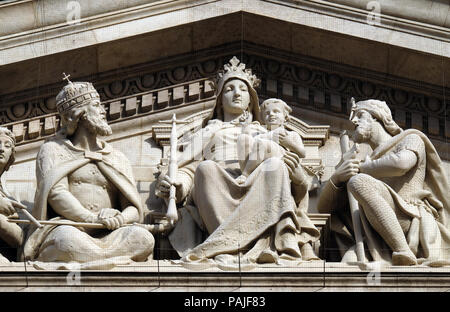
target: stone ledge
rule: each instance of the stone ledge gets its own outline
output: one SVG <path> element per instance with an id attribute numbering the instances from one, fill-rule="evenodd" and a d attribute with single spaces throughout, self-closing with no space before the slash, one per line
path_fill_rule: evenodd
<path id="1" fill-rule="evenodd" d="M 137 291 L 221 291 L 225 290 L 254 291 L 339 291 L 348 290 L 371 291 L 446 291 L 450 289 L 450 268 L 408 267 L 388 267 L 379 273 L 371 272 L 379 278 L 377 283 L 368 283 L 368 276 L 371 271 L 361 269 L 357 266 L 319 261 L 306 262 L 296 267 L 285 267 L 270 265 L 262 265 L 252 270 L 243 272 L 235 271 L 225 271 L 215 268 L 211 268 L 199 271 L 193 271 L 167 261 L 153 261 L 147 263 L 119 266 L 111 270 L 82 271 L 79 276 L 79 285 L 68 285 L 67 278 L 71 271 L 46 271 L 36 270 L 28 264 L 26 271 L 23 263 L 14 263 L 13 265 L 0 267 L 0 290 L 5 291 L 49 291 L 54 290 L 61 291 L 110 290 L 115 289 Z"/>
<path id="2" fill-rule="evenodd" d="M 240 11 L 287 21 L 297 25 L 301 25 L 389 44 L 426 53 L 448 57 L 449 53 L 445 48 L 448 44 L 448 35 L 446 28 L 402 19 L 395 17 L 383 16 L 385 23 L 375 27 L 366 23 L 366 16 L 369 11 L 359 9 L 333 5 L 329 2 L 303 2 L 299 4 L 282 1 L 265 1 L 249 0 L 244 2 L 232 0 L 224 0 L 192 1 L 160 1 L 104 15 L 82 19 L 79 24 L 69 25 L 63 21 L 51 26 L 21 32 L 17 28 L 12 35 L 0 35 L 3 47 L 0 51 L 0 64 L 4 65 L 75 49 L 99 44 L 192 23 Z M 29 14 L 33 15 L 33 8 L 29 7 Z M 52 12 L 52 8 L 47 9 Z"/>
<path id="3" fill-rule="evenodd" d="M 422 0 L 398 0 L 394 1 L 384 0 L 379 0 L 377 1 L 381 8 L 383 14 L 387 14 L 396 17 L 443 27 L 450 27 L 450 5 L 443 2 Z M 371 0 L 324 0 L 327 2 L 332 2 L 351 7 L 366 10 L 368 6 L 370 7 Z M 308 0 L 312 2 L 324 2 L 320 0 Z"/>

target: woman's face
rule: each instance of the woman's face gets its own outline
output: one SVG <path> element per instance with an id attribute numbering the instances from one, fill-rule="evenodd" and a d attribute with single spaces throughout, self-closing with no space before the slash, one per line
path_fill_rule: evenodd
<path id="1" fill-rule="evenodd" d="M 13 150 L 13 144 L 11 140 L 8 136 L 4 135 L 0 135 L 0 168 L 3 170 L 7 164 L 12 154 Z"/>
<path id="2" fill-rule="evenodd" d="M 224 85 L 221 98 L 224 112 L 231 114 L 241 114 L 248 109 L 250 102 L 250 96 L 247 85 L 245 82 L 239 79 L 234 79 L 229 81 Z"/>

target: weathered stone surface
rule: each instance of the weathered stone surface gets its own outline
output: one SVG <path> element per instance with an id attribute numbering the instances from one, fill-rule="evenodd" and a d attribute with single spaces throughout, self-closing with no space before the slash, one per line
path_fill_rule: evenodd
<path id="1" fill-rule="evenodd" d="M 377 100 L 368 100 L 354 103 L 354 98 L 350 118 L 355 127 L 353 135 L 355 143 L 351 149 L 345 134 L 341 139 L 342 160 L 321 192 L 317 208 L 319 212 L 329 213 L 343 209 L 351 216 L 352 225 L 344 225 L 342 217 L 336 217 L 334 225 L 335 237 L 339 251 L 335 256 L 343 262 L 366 262 L 371 261 L 396 265 L 416 265 L 445 266 L 450 264 L 450 256 L 447 251 L 450 243 L 448 238 L 450 228 L 446 218 L 450 211 L 448 174 L 430 141 L 422 132 L 412 129 L 404 131 L 393 121 L 390 109 L 385 102 Z M 362 160 L 357 159 L 360 143 L 369 144 L 373 151 Z M 349 243 L 343 243 L 342 229 L 350 226 L 352 230 Z M 416 122 L 416 126 L 423 126 Z M 363 243 L 363 234 L 366 238 Z"/>
<path id="2" fill-rule="evenodd" d="M 133 260 L 146 261 L 153 253 L 154 239 L 151 233 L 141 227 L 131 225 L 144 222 L 144 211 L 134 179 L 132 167 L 125 156 L 97 137 L 110 135 L 112 131 L 106 121 L 106 112 L 100 102 L 99 95 L 90 83 L 78 82 L 73 83 L 67 79 L 68 83 L 56 97 L 56 105 L 62 121 L 62 132 L 42 145 L 37 156 L 36 165 L 36 176 L 37 186 L 32 215 L 44 225 L 34 224 L 28 230 L 28 237 L 23 247 L 23 255 L 18 256 L 24 261 L 32 261 L 35 267 L 45 270 L 69 269 L 75 265 L 78 269 L 109 268 L 117 264 L 129 263 Z M 108 230 L 106 234 L 79 230 L 80 225 L 84 228 L 94 228 Z M 51 179 L 55 175 L 59 175 L 59 179 Z M 73 115 L 83 116 L 75 119 Z M 130 223 L 129 227 L 121 226 Z"/>
<path id="3" fill-rule="evenodd" d="M 450 286 L 450 273 L 447 269 L 417 268 L 394 267 L 380 270 L 361 269 L 357 266 L 318 262 L 314 263 L 306 263 L 299 267 L 277 267 L 266 265 L 249 272 L 225 272 L 218 269 L 211 268 L 200 271 L 190 271 L 167 260 L 142 264 L 136 263 L 132 265 L 121 266 L 105 271 L 84 271 L 77 275 L 80 272 L 60 271 L 45 271 L 37 270 L 28 264 L 26 269 L 22 263 L 0 267 L 4 275 L 0 282 L 0 290 L 6 291 L 109 291 L 114 288 L 123 291 L 207 291 L 289 291 L 385 291 L 393 292 L 418 291 L 446 291 Z"/>
<path id="4" fill-rule="evenodd" d="M 26 207 L 15 199 L 8 193 L 4 185 L 4 177 L 0 183 L 0 242 L 2 249 L 0 253 L 0 263 L 3 265 L 9 265 L 11 260 L 15 262 L 17 249 L 24 243 L 24 234 L 21 227 L 17 224 L 8 222 L 8 219 L 19 213 L 27 212 Z M 4 127 L 0 127 L 0 177 L 11 166 L 15 159 L 15 142 L 14 135 L 11 131 Z"/>
<path id="5" fill-rule="evenodd" d="M 313 251 L 322 258 L 328 257 L 327 250 L 331 250 L 328 215 L 317 213 L 318 197 L 324 185 L 333 175 L 340 160 L 339 133 L 342 129 L 351 130 L 349 97 L 353 95 L 360 100 L 376 97 L 386 101 L 400 127 L 419 129 L 429 136 L 443 159 L 450 159 L 446 138 L 450 138 L 446 98 L 448 102 L 445 74 L 450 68 L 448 57 L 448 35 L 445 28 L 448 18 L 448 5 L 440 2 L 411 0 L 405 10 L 403 1 L 381 1 L 382 27 L 367 23 L 369 1 L 245 1 L 167 1 L 162 4 L 146 1 L 113 1 L 106 7 L 102 1 L 93 3 L 81 0 L 82 22 L 78 25 L 65 26 L 64 4 L 43 0 L 34 9 L 52 8 L 40 15 L 30 8 L 31 2 L 23 1 L 0 6 L 0 16 L 16 14 L 26 18 L 14 22 L 9 18 L 0 32 L 2 47 L 0 58 L 1 95 L 0 120 L 13 131 L 18 143 L 16 163 L 2 178 L 11 194 L 32 210 L 34 203 L 36 155 L 44 140 L 61 129 L 52 100 L 61 87 L 59 76 L 64 70 L 76 78 L 84 77 L 95 82 L 107 110 L 114 134 L 106 139 L 129 160 L 146 222 L 162 221 L 165 214 L 164 201 L 154 196 L 158 175 L 168 168 L 170 130 L 158 126 L 158 121 L 170 119 L 174 111 L 180 119 L 195 117 L 188 132 L 205 126 L 208 114 L 216 101 L 214 90 L 208 81 L 231 55 L 240 55 L 263 81 L 258 93 L 261 102 L 269 97 L 281 98 L 293 108 L 292 119 L 287 125 L 302 136 L 306 155 L 302 163 L 311 175 L 307 215 L 323 237 L 312 244 Z M 448 288 L 448 271 L 424 267 L 381 267 L 381 284 L 369 284 L 368 269 L 337 263 L 314 261 L 293 267 L 273 268 L 261 265 L 249 272 L 225 272 L 211 267 L 200 273 L 167 261 L 149 262 L 118 267 L 110 271 L 82 272 L 82 288 L 95 290 L 121 286 L 131 290 L 208 289 L 212 286 L 225 290 L 239 289 L 294 290 L 400 290 L 427 289 L 442 290 Z M 67 285 L 66 272 L 52 271 L 43 272 L 21 263 L 0 269 L 8 274 L 0 285 L 1 289 L 49 290 L 51 284 L 55 289 L 75 290 Z M 359 161 L 373 151 L 368 144 L 360 144 Z M 323 136 L 323 128 L 313 128 L 316 124 L 329 125 L 330 135 Z M 171 247 L 168 240 L 160 239 L 159 248 Z M 444 160 L 442 166 L 448 177 L 450 163 Z M 176 259 L 175 250 L 166 252 Z"/>

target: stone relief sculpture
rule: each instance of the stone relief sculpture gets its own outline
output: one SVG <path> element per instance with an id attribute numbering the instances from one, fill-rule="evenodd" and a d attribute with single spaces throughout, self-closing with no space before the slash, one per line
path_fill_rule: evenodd
<path id="1" fill-rule="evenodd" d="M 244 128 L 244 133 L 238 137 L 238 148 L 239 158 L 242 175 L 236 179 L 239 184 L 244 183 L 246 179 L 261 162 L 271 157 L 281 157 L 285 155 L 285 149 L 294 153 L 300 158 L 305 157 L 305 149 L 300 135 L 294 131 L 290 131 L 286 130 L 284 125 L 287 120 L 292 109 L 283 101 L 279 99 L 268 99 L 261 104 L 261 115 L 262 123 L 267 126 L 268 132 L 258 135 L 254 138 L 249 134 L 246 133 L 246 129 Z"/>
<path id="2" fill-rule="evenodd" d="M 168 239 L 181 257 L 180 264 L 193 269 L 217 266 L 223 269 L 250 269 L 257 264 L 272 263 L 291 265 L 319 259 L 311 246 L 319 240 L 320 234 L 307 215 L 309 182 L 301 162 L 306 150 L 297 131 L 289 131 L 286 125 L 291 109 L 282 99 L 267 99 L 260 106 L 256 89 L 260 80 L 234 56 L 217 76 L 215 86 L 217 96 L 215 106 L 204 127 L 182 140 L 178 150 L 178 169 L 175 180 L 162 172 L 156 183 L 156 196 L 168 199 L 170 187 L 175 186 L 179 218 Z M 98 93 L 89 82 L 70 82 L 67 78 L 68 83 L 56 97 L 56 106 L 61 119 L 62 130 L 43 144 L 37 156 L 36 169 L 37 186 L 33 214 L 45 226 L 30 225 L 25 243 L 22 228 L 14 223 L 16 210 L 24 207 L 7 194 L 0 183 L 0 239 L 11 247 L 22 248 L 18 254 L 21 260 L 31 260 L 36 268 L 69 268 L 74 262 L 81 269 L 109 268 L 115 265 L 147 261 L 152 255 L 155 243 L 151 232 L 167 230 L 164 224 L 143 224 L 144 210 L 132 173 L 131 165 L 124 155 L 100 138 L 111 134 Z M 329 226 L 340 253 L 339 261 L 357 264 L 357 234 L 350 216 L 348 192 L 353 196 L 359 209 L 364 248 L 363 253 L 364 261 L 379 261 L 394 265 L 418 265 L 441 266 L 450 264 L 449 185 L 438 154 L 429 139 L 422 132 L 412 129 L 403 131 L 393 120 L 390 109 L 384 101 L 369 100 L 354 103 L 350 118 L 355 127 L 353 149 L 342 154 L 342 159 L 319 195 L 317 211 L 332 214 Z M 13 133 L 0 126 L 0 176 L 14 163 L 15 141 Z M 361 143 L 367 143 L 374 152 L 361 161 L 357 157 Z M 10 262 L 0 254 L 0 264 Z"/>
<path id="3" fill-rule="evenodd" d="M 350 118 L 355 126 L 354 139 L 355 143 L 368 143 L 374 151 L 362 161 L 356 159 L 358 145 L 343 155 L 341 161 L 320 195 L 318 206 L 320 212 L 332 213 L 331 228 L 340 250 L 343 263 L 356 261 L 354 232 L 349 217 L 346 188 L 351 192 L 359 204 L 366 251 L 366 260 L 385 261 L 394 265 L 408 265 L 425 264 L 436 266 L 450 264 L 450 232 L 448 220 L 450 206 L 448 181 L 438 154 L 429 139 L 420 131 L 413 129 L 403 131 L 393 120 L 390 109 L 385 102 L 377 100 L 367 100 L 354 104 Z"/>
<path id="4" fill-rule="evenodd" d="M 8 217 L 13 217 L 16 213 L 16 207 L 20 204 L 13 199 L 6 191 L 0 181 L 0 239 L 4 243 L 12 248 L 19 248 L 23 241 L 23 232 L 20 226 L 14 223 L 8 222 Z M 0 177 L 14 163 L 15 157 L 15 138 L 13 133 L 6 128 L 0 126 Z M 0 263 L 10 263 L 7 258 L 0 254 Z"/>
<path id="5" fill-rule="evenodd" d="M 168 198 L 170 186 L 176 185 L 177 202 L 183 202 L 184 208 L 180 209 L 180 218 L 169 237 L 172 245 L 182 257 L 180 262 L 191 267 L 210 265 L 217 265 L 226 268 L 251 266 L 257 263 L 278 263 L 284 260 L 307 260 L 318 259 L 312 250 L 311 243 L 319 239 L 319 233 L 302 208 L 305 202 L 307 208 L 307 195 L 305 191 L 303 174 L 298 155 L 287 149 L 282 157 L 270 157 L 262 161 L 248 176 L 244 181 L 235 180 L 242 175 L 239 161 L 238 148 L 238 139 L 244 133 L 251 136 L 267 133 L 267 129 L 259 124 L 260 117 L 258 97 L 255 88 L 260 81 L 234 56 L 217 76 L 216 87 L 217 98 L 213 115 L 206 126 L 192 135 L 178 155 L 179 160 L 177 178 L 172 181 L 167 174 L 160 174 L 157 183 L 157 195 L 163 198 Z M 202 241 L 201 230 L 207 235 L 206 240 Z"/>
<path id="6" fill-rule="evenodd" d="M 143 207 L 133 179 L 131 166 L 124 155 L 98 137 L 111 135 L 111 129 L 106 120 L 106 115 L 97 92 L 89 82 L 69 82 L 56 97 L 57 109 L 60 115 L 62 128 L 54 137 L 47 140 L 41 147 L 37 157 L 36 169 L 37 185 L 33 215 L 37 220 L 53 220 L 55 224 L 45 225 L 41 228 L 31 227 L 24 248 L 25 260 L 35 260 L 38 266 L 46 267 L 43 262 L 64 263 L 74 262 L 83 264 L 82 268 L 92 268 L 134 261 L 146 261 L 153 253 L 154 239 L 151 233 L 141 227 L 133 225 L 125 225 L 143 221 Z M 74 222 L 99 223 L 103 225 L 101 229 L 69 225 Z M 54 225 L 64 220 L 68 225 Z"/>

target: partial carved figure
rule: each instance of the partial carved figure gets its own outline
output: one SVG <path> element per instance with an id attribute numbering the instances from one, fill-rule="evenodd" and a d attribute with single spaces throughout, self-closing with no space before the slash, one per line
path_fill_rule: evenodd
<path id="1" fill-rule="evenodd" d="M 16 224 L 8 222 L 8 217 L 13 217 L 16 213 L 16 208 L 19 204 L 10 196 L 6 192 L 6 191 L 0 181 L 0 238 L 2 241 L 2 245 L 5 244 L 12 248 L 17 248 L 23 243 L 23 230 Z M 13 133 L 5 127 L 0 127 L 0 177 L 14 163 L 15 157 L 15 138 Z M 10 262 L 7 258 L 0 254 L 0 264 Z"/>
<path id="2" fill-rule="evenodd" d="M 157 196 L 168 198 L 171 184 L 176 186 L 178 202 L 184 202 L 185 208 L 180 209 L 180 218 L 169 238 L 173 246 L 182 257 L 181 261 L 185 264 L 210 264 L 228 268 L 248 265 L 252 267 L 255 263 L 279 263 L 282 259 L 291 260 L 305 260 L 318 259 L 310 245 L 319 238 L 319 232 L 306 215 L 306 209 L 299 208 L 307 201 L 307 193 L 295 194 L 295 187 L 291 188 L 291 180 L 293 185 L 304 183 L 303 174 L 299 165 L 299 158 L 294 152 L 286 151 L 283 158 L 272 157 L 265 160 L 250 174 L 244 183 L 240 184 L 235 179 L 242 174 L 240 167 L 238 153 L 238 138 L 244 130 L 252 136 L 268 132 L 259 123 L 259 103 L 255 88 L 259 81 L 235 56 L 218 75 L 216 83 L 217 100 L 212 118 L 205 127 L 193 134 L 179 155 L 179 167 L 177 178 L 173 181 L 165 174 L 161 174 L 157 182 Z M 207 239 L 203 241 L 201 236 L 191 231 L 193 225 L 207 234 Z"/>
<path id="3" fill-rule="evenodd" d="M 377 100 L 369 100 L 356 103 L 353 107 L 350 119 L 355 126 L 354 139 L 355 143 L 368 143 L 374 151 L 361 162 L 355 158 L 358 149 L 357 145 L 350 151 L 344 154 L 341 162 L 320 195 L 318 206 L 320 212 L 332 213 L 332 229 L 340 250 L 343 262 L 356 262 L 355 243 L 348 211 L 347 188 L 359 203 L 364 240 L 366 244 L 365 260 L 384 261 L 397 265 L 414 265 L 420 263 L 436 266 L 450 263 L 450 233 L 448 217 L 450 208 L 449 185 L 438 154 L 429 139 L 420 131 L 413 129 L 403 131 L 393 120 L 390 109 L 385 102 Z"/>
<path id="4" fill-rule="evenodd" d="M 33 214 L 38 220 L 66 220 L 70 222 L 99 223 L 104 225 L 104 229 L 99 229 L 67 225 L 47 225 L 37 229 L 33 227 L 24 248 L 25 259 L 41 262 L 74 262 L 83 263 L 82 268 L 101 267 L 103 262 L 111 265 L 133 261 L 146 261 L 153 251 L 154 239 L 151 233 L 141 227 L 129 224 L 143 221 L 143 209 L 128 159 L 121 153 L 98 137 L 111 135 L 111 129 L 106 120 L 106 113 L 100 101 L 99 95 L 90 82 L 69 82 L 57 96 L 57 108 L 61 118 L 62 128 L 55 137 L 47 140 L 42 146 L 37 156 L 36 175 L 38 183 Z"/>

